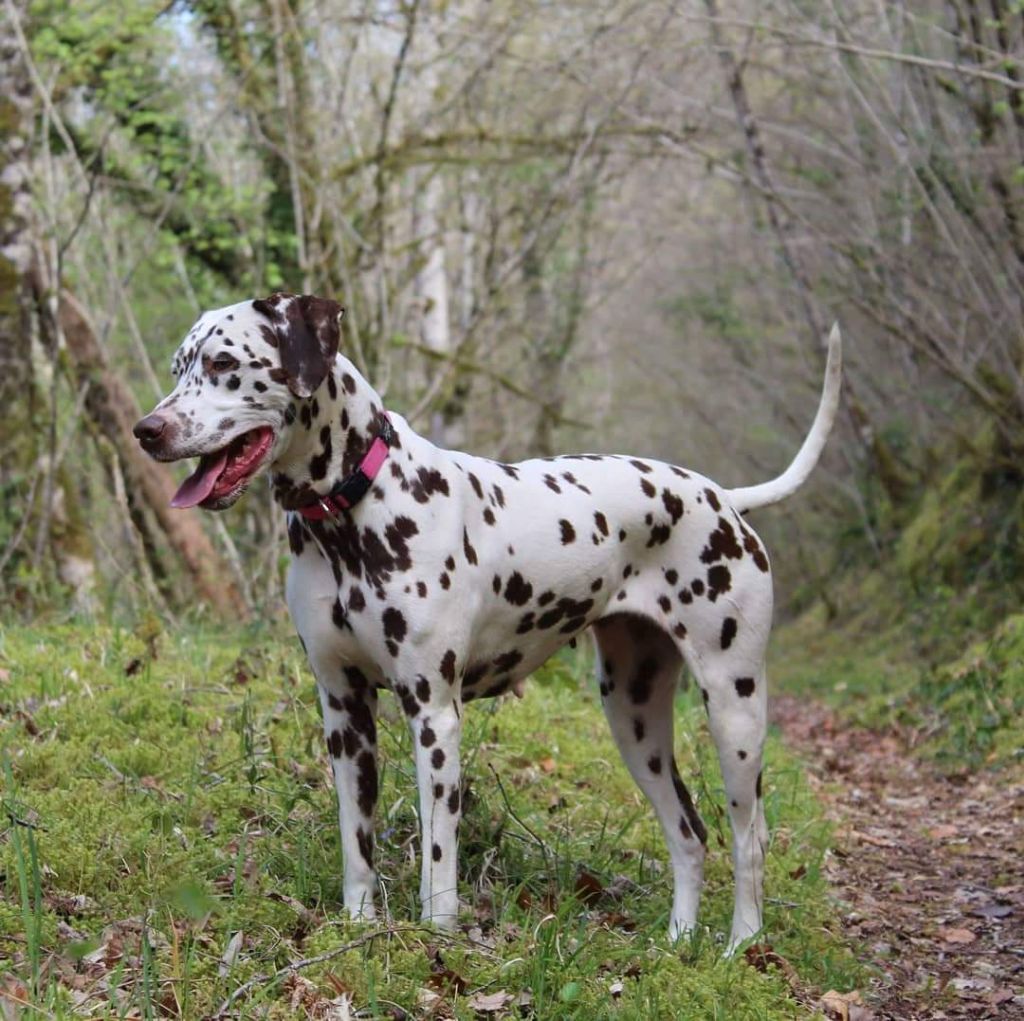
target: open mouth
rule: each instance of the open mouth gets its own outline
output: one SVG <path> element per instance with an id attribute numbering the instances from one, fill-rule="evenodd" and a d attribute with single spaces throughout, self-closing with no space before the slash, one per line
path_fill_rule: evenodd
<path id="1" fill-rule="evenodd" d="M 202 455 L 196 469 L 181 485 L 170 501 L 171 506 L 177 508 L 187 508 L 195 506 L 212 506 L 234 494 L 256 473 L 271 446 L 274 434 L 270 427 L 263 426 L 242 434 L 218 451 Z"/>

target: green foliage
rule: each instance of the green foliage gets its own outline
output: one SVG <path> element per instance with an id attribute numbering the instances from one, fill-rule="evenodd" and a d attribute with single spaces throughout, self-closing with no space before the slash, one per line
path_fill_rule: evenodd
<path id="1" fill-rule="evenodd" d="M 229 183 L 219 176 L 204 151 L 217 142 L 195 135 L 203 119 L 214 123 L 231 115 L 217 95 L 186 96 L 189 83 L 176 69 L 181 45 L 175 35 L 189 30 L 165 4 L 148 0 L 120 0 L 116 4 L 90 0 L 70 6 L 57 0 L 37 0 L 31 7 L 34 55 L 49 77 L 56 76 L 56 98 L 79 96 L 89 104 L 90 116 L 68 122 L 78 153 L 89 173 L 101 173 L 112 183 L 121 183 L 120 197 L 146 220 L 161 219 L 168 243 L 181 245 L 197 273 L 210 272 L 235 287 L 263 288 L 264 280 L 254 273 L 251 226 L 259 223 L 266 203 L 273 201 L 272 187 Z M 262 235 L 275 257 L 294 243 L 287 232 L 271 231 Z M 170 268 L 169 250 L 153 255 L 154 264 Z M 52 142 L 58 153 L 63 147 L 56 134 Z"/>
<path id="2" fill-rule="evenodd" d="M 918 590 L 939 583 L 958 587 L 980 581 L 990 585 L 1008 586 L 1004 595 L 1010 599 L 1020 598 L 1023 576 L 1020 569 L 1024 559 L 1024 490 L 1013 480 L 1007 479 L 993 486 L 989 475 L 975 456 L 959 459 L 942 479 L 927 488 L 914 517 L 902 531 L 895 548 L 896 566 Z"/>
<path id="3" fill-rule="evenodd" d="M 903 520 L 883 558 L 872 566 L 856 563 L 828 583 L 829 614 L 815 601 L 777 635 L 776 676 L 787 687 L 826 699 L 853 720 L 871 727 L 909 727 L 922 751 L 952 770 L 973 769 L 983 765 L 1006 765 L 1020 759 L 1024 738 L 1024 675 L 1021 671 L 1021 621 L 1017 613 L 1024 591 L 1024 491 L 1016 470 L 988 454 L 997 444 L 991 433 L 983 433 L 974 450 L 957 458 L 945 472 L 925 486 L 914 508 L 892 508 L 890 514 Z"/>
<path id="4" fill-rule="evenodd" d="M 997 627 L 989 638 L 974 644 L 958 660 L 929 672 L 922 680 L 919 700 L 933 723 L 926 745 L 944 764 L 953 769 L 975 769 L 985 764 L 1024 761 L 1024 637 L 1024 615 L 1013 614 Z"/>
<path id="5" fill-rule="evenodd" d="M 2 699 L 15 711 L 0 719 L 0 747 L 10 763 L 4 798 L 9 813 L 31 825 L 0 834 L 0 946 L 15 953 L 14 973 L 27 983 L 34 969 L 22 941 L 29 916 L 47 969 L 35 1002 L 59 1016 L 70 1011 L 70 968 L 115 991 L 89 1003 L 94 1016 L 113 1017 L 129 1009 L 206 1017 L 240 983 L 294 960 L 330 950 L 373 929 L 340 917 L 340 857 L 333 792 L 314 691 L 295 644 L 255 633 L 155 635 L 151 625 L 135 633 L 116 629 L 11 629 L 0 635 L 0 666 L 9 673 Z M 468 706 L 464 749 L 467 790 L 460 881 L 473 928 L 450 937 L 417 927 L 417 821 L 408 730 L 388 696 L 382 700 L 379 865 L 395 930 L 302 974 L 328 999 L 340 984 L 377 1017 L 391 1002 L 413 1011 L 424 987 L 442 993 L 460 1019 L 474 1017 L 467 997 L 478 990 L 531 991 L 536 1018 L 790 1018 L 804 1015 L 782 973 L 722 959 L 718 936 L 728 928 L 733 888 L 722 789 L 703 712 L 691 693 L 680 697 L 678 754 L 711 832 L 702 930 L 689 944 L 671 947 L 664 938 L 672 884 L 655 818 L 619 760 L 598 705 L 586 656 L 559 658 L 536 678 L 523 702 Z M 766 917 L 770 941 L 806 984 L 847 989 L 861 975 L 829 907 L 821 865 L 830 834 L 806 785 L 803 768 L 771 740 L 766 773 L 766 809 L 774 838 L 768 861 Z M 263 982 L 244 1003 L 243 1016 L 287 1017 L 290 987 Z M 579 875 L 585 868 L 602 890 L 597 903 L 581 903 Z M 41 886 L 38 905 L 31 887 L 30 837 L 34 840 Z M 222 965 L 225 949 L 241 933 L 238 957 Z M 462 977 L 466 991 L 455 993 L 449 975 Z M 624 982 L 618 1000 L 608 990 L 617 978 Z"/>

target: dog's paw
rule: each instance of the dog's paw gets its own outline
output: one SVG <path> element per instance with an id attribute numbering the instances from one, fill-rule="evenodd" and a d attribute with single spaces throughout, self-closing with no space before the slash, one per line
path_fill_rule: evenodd
<path id="1" fill-rule="evenodd" d="M 691 939 L 695 931 L 695 923 L 682 919 L 671 919 L 668 931 L 669 941 L 674 943 L 683 940 L 687 940 Z"/>
<path id="2" fill-rule="evenodd" d="M 428 912 L 425 909 L 421 916 L 422 922 L 444 931 L 452 931 L 457 927 L 458 919 L 457 913 Z"/>
<path id="3" fill-rule="evenodd" d="M 359 922 L 371 922 L 377 920 L 377 912 L 373 902 L 363 900 L 354 905 L 346 906 L 346 913 L 352 921 Z"/>
<path id="4" fill-rule="evenodd" d="M 723 953 L 724 958 L 729 959 L 734 957 L 749 946 L 753 944 L 762 930 L 750 931 L 748 927 L 741 932 L 733 932 L 730 936 Z"/>

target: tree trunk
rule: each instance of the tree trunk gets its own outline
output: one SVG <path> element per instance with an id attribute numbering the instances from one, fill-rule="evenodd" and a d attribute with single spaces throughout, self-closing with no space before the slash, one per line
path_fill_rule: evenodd
<path id="1" fill-rule="evenodd" d="M 448 356 L 453 351 L 449 314 L 449 289 L 446 265 L 446 249 L 441 217 L 443 189 L 439 174 L 428 175 L 417 207 L 413 235 L 422 241 L 419 254 L 422 259 L 422 267 L 416 276 L 414 287 L 420 309 L 420 340 L 427 349 Z M 431 416 L 431 440 L 442 447 L 453 443 L 450 417 L 444 408 L 437 408 Z"/>
<path id="2" fill-rule="evenodd" d="M 30 142 L 32 107 L 31 87 L 14 36 L 5 31 L 0 34 L 0 158 L 4 172 L 0 182 L 0 404 L 4 409 L 3 423 L 0 427 L 0 445 L 4 452 L 0 479 L 7 487 L 9 468 L 25 470 L 34 458 L 32 429 L 27 428 L 32 414 L 31 299 L 28 276 L 32 253 L 29 225 L 31 202 Z M 28 459 L 16 455 L 29 447 Z M 19 0 L 18 7 L 27 7 L 25 0 Z"/>
<path id="3" fill-rule="evenodd" d="M 55 451 L 43 441 L 53 435 L 52 410 L 36 376 L 36 366 L 46 365 L 53 391 L 55 364 L 53 357 L 37 357 L 43 332 L 30 276 L 34 257 L 31 141 L 34 110 L 33 88 L 15 32 L 0 33 L 0 183 L 0 406 L 5 410 L 0 428 L 0 487 L 4 491 L 9 518 L 4 525 L 14 525 L 0 550 L 0 572 L 26 548 L 28 536 L 34 532 L 35 570 L 46 562 L 45 555 L 52 552 L 58 579 L 70 588 L 75 608 L 88 612 L 92 607 L 94 560 L 88 530 L 76 510 L 76 501 L 68 495 L 74 486 L 69 472 L 52 463 Z M 15 4 L 15 15 L 24 23 L 28 4 L 22 0 Z M 36 512 L 40 495 L 43 513 Z"/>
<path id="4" fill-rule="evenodd" d="M 248 611 L 244 599 L 232 579 L 231 571 L 202 529 L 197 512 L 173 510 L 169 504 L 176 487 L 170 472 L 165 465 L 152 460 L 141 450 L 132 434 L 132 426 L 142 415 L 133 394 L 118 376 L 111 370 L 86 312 L 73 296 L 65 290 L 60 301 L 61 324 L 70 356 L 80 377 L 90 382 L 85 409 L 117 453 L 127 484 L 127 494 L 134 513 L 146 507 L 154 515 L 174 553 L 179 557 L 197 592 L 220 613 L 238 618 L 248 617 Z"/>

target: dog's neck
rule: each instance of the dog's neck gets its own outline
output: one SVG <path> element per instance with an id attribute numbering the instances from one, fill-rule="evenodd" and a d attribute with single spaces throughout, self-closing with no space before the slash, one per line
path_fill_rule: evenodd
<path id="1" fill-rule="evenodd" d="M 309 398 L 293 400 L 285 414 L 285 427 L 290 441 L 272 466 L 272 483 L 275 499 L 286 509 L 295 509 L 306 505 L 327 494 L 339 482 L 355 470 L 381 431 L 384 421 L 383 400 L 347 359 L 338 357 L 322 384 Z"/>

